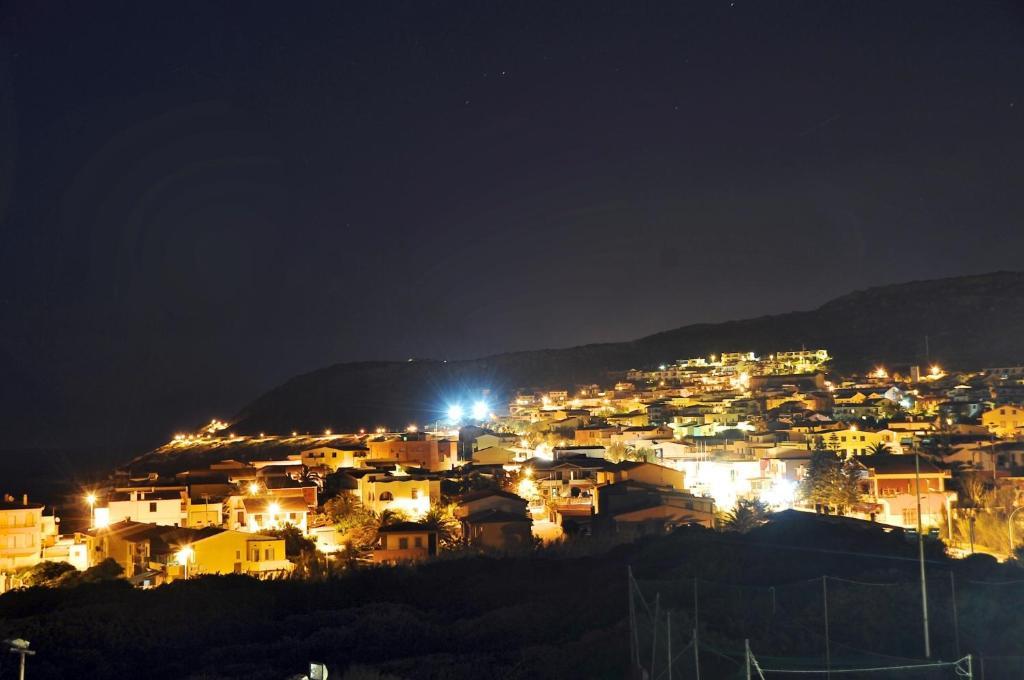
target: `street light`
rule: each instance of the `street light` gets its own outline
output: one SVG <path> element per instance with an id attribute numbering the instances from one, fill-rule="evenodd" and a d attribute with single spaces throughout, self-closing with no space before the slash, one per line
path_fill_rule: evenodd
<path id="1" fill-rule="evenodd" d="M 448 419 L 450 423 L 457 423 L 462 420 L 464 413 L 462 406 L 458 404 L 449 405 L 447 412 Z"/>
<path id="2" fill-rule="evenodd" d="M 485 419 L 489 410 L 486 402 L 481 400 L 474 403 L 472 407 L 472 415 L 473 419 L 479 421 Z"/>
<path id="3" fill-rule="evenodd" d="M 1014 533 L 1013 518 L 1020 510 L 1024 509 L 1023 505 L 1014 509 L 1010 514 L 1008 518 L 1009 548 L 1010 557 L 1013 557 L 1015 541 Z"/>
<path id="4" fill-rule="evenodd" d="M 25 657 L 35 655 L 35 651 L 29 650 L 30 643 L 26 640 L 18 638 L 4 641 L 8 646 L 11 653 L 20 655 L 19 674 L 19 680 L 24 680 L 25 676 Z"/>
<path id="5" fill-rule="evenodd" d="M 91 492 L 86 495 L 85 500 L 90 508 L 90 526 L 95 528 L 95 506 L 97 498 L 94 493 Z"/>
<path id="6" fill-rule="evenodd" d="M 194 557 L 194 551 L 190 546 L 186 545 L 177 552 L 176 556 L 178 563 L 184 567 L 184 579 L 188 580 L 188 562 Z"/>

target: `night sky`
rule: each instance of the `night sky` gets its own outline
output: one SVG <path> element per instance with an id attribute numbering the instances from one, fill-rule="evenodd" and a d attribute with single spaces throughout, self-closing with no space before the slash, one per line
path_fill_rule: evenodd
<path id="1" fill-rule="evenodd" d="M 251 398 L 290 376 L 340 361 L 411 356 L 445 358 L 631 338 L 673 327 L 813 307 L 837 295 L 871 285 L 1020 267 L 1024 238 L 1024 12 L 1019 2 L 581 2 L 122 3 L 28 0 L 4 3 L 0 36 L 0 446 L 152 443 L 213 416 L 228 417 Z"/>

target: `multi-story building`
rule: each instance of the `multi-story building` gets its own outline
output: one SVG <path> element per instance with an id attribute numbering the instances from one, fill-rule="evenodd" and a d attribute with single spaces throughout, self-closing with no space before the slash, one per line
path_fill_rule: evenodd
<path id="1" fill-rule="evenodd" d="M 993 434 L 1002 438 L 1009 438 L 1024 435 L 1024 407 L 1006 404 L 995 407 L 981 414 L 981 422 Z"/>
<path id="2" fill-rule="evenodd" d="M 948 520 L 951 503 L 956 500 L 956 493 L 946 490 L 945 483 L 951 476 L 950 471 L 940 469 L 924 457 L 920 457 L 920 487 L 916 486 L 917 472 L 913 455 L 900 456 L 867 456 L 854 459 L 866 470 L 861 486 L 866 500 L 874 506 L 867 514 L 877 521 L 907 528 L 916 528 L 918 498 L 920 494 L 921 524 L 926 527 L 944 526 Z"/>
<path id="3" fill-rule="evenodd" d="M 401 512 L 412 518 L 418 518 L 427 512 L 432 504 L 438 504 L 441 496 L 439 476 L 406 469 L 397 465 L 394 471 L 375 471 L 358 476 L 356 493 L 365 508 L 379 514 L 389 510 Z"/>
<path id="4" fill-rule="evenodd" d="M 378 437 L 368 441 L 369 451 L 368 458 L 373 461 L 393 461 L 401 465 L 420 467 L 433 471 L 450 470 L 457 459 L 458 442 L 445 439 L 429 438 L 425 433 L 409 432 L 398 435 Z"/>
<path id="5" fill-rule="evenodd" d="M 353 443 L 330 446 L 324 446 L 304 450 L 300 452 L 300 459 L 303 465 L 311 468 L 320 467 L 325 467 L 335 471 L 339 468 L 348 467 L 357 467 L 368 456 L 369 450 L 366 446 L 360 443 Z"/>
<path id="6" fill-rule="evenodd" d="M 19 501 L 7 495 L 0 503 L 0 571 L 12 570 L 35 565 L 40 561 L 43 547 L 43 504 L 29 503 L 27 497 Z"/>
<path id="7" fill-rule="evenodd" d="M 125 487 L 115 488 L 111 494 L 94 507 L 93 525 L 97 527 L 102 527 L 125 520 L 149 524 L 184 527 L 188 526 L 189 520 L 187 488 L 183 486 L 163 487 Z"/>

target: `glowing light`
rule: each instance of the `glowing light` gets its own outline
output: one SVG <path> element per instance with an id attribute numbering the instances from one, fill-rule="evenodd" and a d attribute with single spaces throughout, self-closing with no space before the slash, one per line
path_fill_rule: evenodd
<path id="1" fill-rule="evenodd" d="M 463 418 L 464 412 L 462 406 L 458 404 L 453 404 L 448 407 L 447 411 L 447 415 L 449 422 L 454 423 L 459 422 Z"/>
<path id="2" fill-rule="evenodd" d="M 281 509 L 279 504 L 276 502 L 271 502 L 267 507 L 268 512 L 272 518 L 279 514 Z"/>
<path id="3" fill-rule="evenodd" d="M 876 368 L 872 374 L 873 377 L 879 379 L 884 379 L 888 378 L 888 373 L 882 366 Z"/>
<path id="4" fill-rule="evenodd" d="M 292 431 L 291 435 L 293 436 L 291 437 L 296 437 L 298 435 L 297 431 Z"/>
<path id="5" fill-rule="evenodd" d="M 796 496 L 797 485 L 795 481 L 782 479 L 783 480 L 775 480 L 771 487 L 760 494 L 760 499 L 774 509 L 784 509 L 792 506 Z"/>
<path id="6" fill-rule="evenodd" d="M 248 492 L 252 495 L 256 495 L 260 489 L 259 485 L 255 482 L 251 482 L 248 486 Z"/>
<path id="7" fill-rule="evenodd" d="M 194 550 L 189 546 L 185 546 L 176 552 L 176 558 L 178 563 L 183 565 L 192 560 L 194 556 Z"/>
<path id="8" fill-rule="evenodd" d="M 93 524 L 95 528 L 104 528 L 108 527 L 110 523 L 109 518 L 109 508 L 103 507 L 99 507 L 94 509 L 94 515 Z"/>
<path id="9" fill-rule="evenodd" d="M 529 475 L 526 475 L 524 470 L 524 477 L 518 482 L 516 491 L 518 496 L 529 502 L 539 500 L 540 496 L 538 485 Z"/>
<path id="10" fill-rule="evenodd" d="M 472 407 L 472 416 L 474 420 L 483 420 L 487 415 L 489 409 L 487 403 L 481 400 L 474 403 Z"/>
<path id="11" fill-rule="evenodd" d="M 330 436 L 328 435 L 332 435 L 332 430 L 330 429 L 325 429 L 324 434 Z"/>
<path id="12" fill-rule="evenodd" d="M 941 367 L 937 365 L 931 365 L 929 372 L 931 376 L 936 377 L 940 376 L 942 373 Z"/>
<path id="13" fill-rule="evenodd" d="M 406 429 L 407 432 L 413 433 L 417 432 L 418 428 L 415 424 L 410 424 Z"/>
<path id="14" fill-rule="evenodd" d="M 88 505 L 93 506 L 95 505 L 97 499 L 95 494 L 90 493 L 86 495 L 85 500 Z"/>

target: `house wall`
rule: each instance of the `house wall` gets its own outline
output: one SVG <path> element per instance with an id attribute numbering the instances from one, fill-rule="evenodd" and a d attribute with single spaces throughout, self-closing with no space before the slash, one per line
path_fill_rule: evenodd
<path id="1" fill-rule="evenodd" d="M 127 519 L 138 522 L 169 526 L 184 526 L 187 522 L 188 515 L 185 501 L 181 499 L 169 499 L 149 500 L 142 498 L 137 500 L 109 501 L 106 507 L 106 524 L 112 524 Z M 97 526 L 104 526 L 101 522 L 101 512 L 104 508 L 96 507 Z"/>
<path id="2" fill-rule="evenodd" d="M 428 511 L 430 505 L 440 502 L 440 481 L 433 479 L 390 477 L 384 478 L 388 481 L 375 481 L 374 475 L 368 475 L 359 480 L 359 495 L 364 507 L 378 514 L 388 510 L 403 512 L 411 517 L 419 516 Z M 385 493 L 391 494 L 391 499 L 381 498 Z"/>
<path id="3" fill-rule="evenodd" d="M 0 570 L 15 569 L 37 564 L 40 560 L 42 545 L 42 508 L 21 508 L 9 510 L 0 510 Z"/>
<path id="4" fill-rule="evenodd" d="M 504 523 L 493 522 L 484 524 L 472 525 L 470 529 L 469 542 L 474 545 L 483 546 L 500 550 L 510 550 L 528 546 L 532 543 L 532 533 L 530 523 L 524 522 L 512 523 L 514 522 Z"/>

